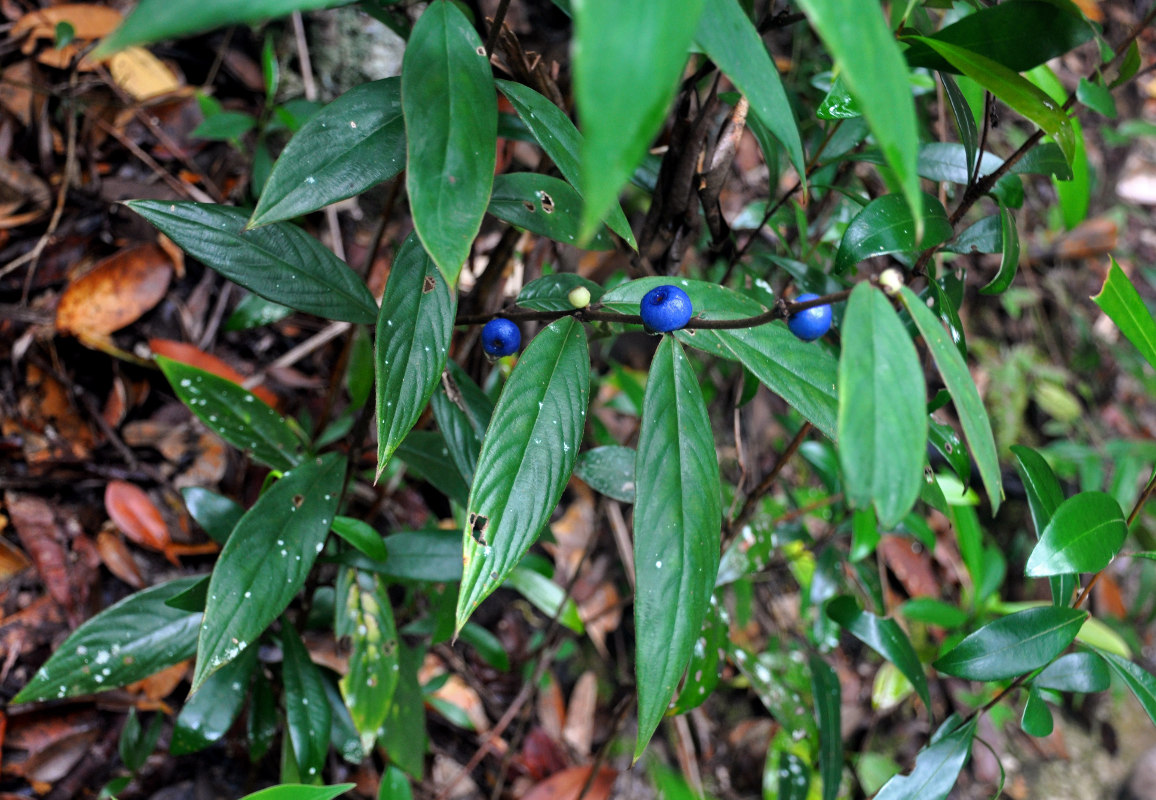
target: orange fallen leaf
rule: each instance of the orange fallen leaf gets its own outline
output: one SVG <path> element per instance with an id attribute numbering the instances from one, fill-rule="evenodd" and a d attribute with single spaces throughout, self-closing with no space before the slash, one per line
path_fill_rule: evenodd
<path id="1" fill-rule="evenodd" d="M 115 83 L 136 100 L 142 101 L 173 93 L 182 88 L 182 83 L 169 67 L 147 50 L 141 47 L 129 47 L 112 55 L 108 64 L 110 73 Z"/>
<path id="2" fill-rule="evenodd" d="M 186 660 L 167 668 L 125 687 L 127 692 L 143 694 L 149 701 L 158 701 L 170 695 L 185 677 L 191 662 Z"/>
<path id="3" fill-rule="evenodd" d="M 586 800 L 607 800 L 610 796 L 618 772 L 610 767 L 602 766 L 594 777 L 589 789 L 583 796 L 582 791 L 590 777 L 594 766 L 581 766 L 562 770 L 531 789 L 523 796 L 523 800 L 578 800 L 580 796 Z"/>
<path id="4" fill-rule="evenodd" d="M 197 368 L 240 385 L 246 379 L 238 371 L 218 357 L 209 354 L 190 344 L 164 339 L 149 339 L 149 346 L 153 353 Z M 272 407 L 277 407 L 277 397 L 267 387 L 256 387 L 251 390 L 253 394 Z"/>
<path id="5" fill-rule="evenodd" d="M 6 539 L 0 537 L 0 582 L 4 581 L 27 568 L 31 563 L 25 553 Z M 4 525 L 0 525 L 1 530 Z"/>
<path id="6" fill-rule="evenodd" d="M 30 42 L 37 39 L 45 39 L 54 40 L 56 36 L 56 26 L 61 23 L 67 23 L 72 26 L 75 38 L 89 40 L 100 38 L 109 35 L 123 20 L 123 16 L 116 10 L 103 5 L 85 4 L 63 4 L 27 13 L 14 23 L 9 33 L 10 38 L 16 39 L 27 34 Z M 31 51 L 26 42 L 26 53 Z"/>
<path id="7" fill-rule="evenodd" d="M 107 485 L 104 499 L 106 510 L 114 523 L 127 536 L 139 545 L 165 554 L 166 558 L 175 565 L 180 564 L 172 550 L 172 543 L 168 528 L 157 507 L 143 490 L 133 484 L 115 479 Z"/>
<path id="8" fill-rule="evenodd" d="M 99 262 L 87 273 L 69 284 L 62 294 L 57 310 L 56 327 L 60 333 L 94 338 L 109 334 L 130 324 L 156 305 L 165 296 L 173 271 L 173 264 L 167 254 L 156 244 L 146 244 L 123 250 Z"/>
<path id="9" fill-rule="evenodd" d="M 146 585 L 133 558 L 121 538 L 107 531 L 102 531 L 97 535 L 96 547 L 102 561 L 112 574 L 134 588 L 141 589 Z"/>

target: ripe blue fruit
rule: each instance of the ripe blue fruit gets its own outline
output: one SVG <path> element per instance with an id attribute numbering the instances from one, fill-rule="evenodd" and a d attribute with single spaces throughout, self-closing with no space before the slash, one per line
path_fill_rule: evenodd
<path id="1" fill-rule="evenodd" d="M 791 332 L 801 340 L 809 342 L 820 338 L 828 332 L 831 326 L 832 318 L 832 310 L 828 303 L 803 310 L 792 314 L 788 321 L 788 326 Z M 795 302 L 801 303 L 818 299 L 819 295 L 811 293 L 804 293 L 795 298 Z"/>
<path id="2" fill-rule="evenodd" d="M 492 357 L 500 357 L 510 355 L 517 351 L 521 342 L 521 336 L 519 328 L 510 320 L 502 318 L 496 318 L 486 323 L 482 331 L 482 346 L 486 354 Z"/>
<path id="3" fill-rule="evenodd" d="M 684 328 L 693 315 L 692 302 L 684 290 L 671 285 L 661 285 L 648 292 L 642 299 L 640 305 L 640 314 L 644 327 L 651 332 L 668 332 Z"/>

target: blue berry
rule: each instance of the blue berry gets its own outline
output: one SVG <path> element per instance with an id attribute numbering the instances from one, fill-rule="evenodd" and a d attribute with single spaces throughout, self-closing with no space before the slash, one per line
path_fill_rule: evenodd
<path id="1" fill-rule="evenodd" d="M 788 321 L 788 326 L 791 332 L 801 340 L 809 342 L 821 338 L 830 330 L 832 319 L 832 311 L 829 303 L 809 308 L 792 314 Z M 818 299 L 819 295 L 811 293 L 804 293 L 795 298 L 795 302 L 801 303 Z"/>
<path id="2" fill-rule="evenodd" d="M 684 328 L 693 315 L 692 302 L 684 290 L 671 285 L 661 285 L 648 292 L 642 299 L 640 305 L 640 313 L 644 327 L 651 332 L 668 332 Z"/>
<path id="3" fill-rule="evenodd" d="M 482 331 L 482 346 L 486 354 L 492 357 L 500 357 L 513 354 L 518 350 L 521 342 L 521 336 L 519 328 L 510 320 L 502 318 L 496 318 L 486 323 Z"/>

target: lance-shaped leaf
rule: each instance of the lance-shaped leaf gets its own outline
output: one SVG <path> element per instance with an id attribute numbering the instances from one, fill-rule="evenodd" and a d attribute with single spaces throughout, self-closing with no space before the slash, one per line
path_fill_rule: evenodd
<path id="1" fill-rule="evenodd" d="M 456 613 L 456 630 L 460 629 L 482 600 L 502 584 L 547 523 L 574 468 L 582 438 L 589 396 L 590 367 L 586 334 L 581 323 L 568 316 L 544 328 L 525 349 L 506 384 L 493 413 L 482 444 L 467 507 L 467 523 L 463 532 L 463 575 Z"/>
<path id="2" fill-rule="evenodd" d="M 583 237 L 592 233 L 616 200 L 619 190 L 640 163 L 662 125 L 674 94 L 703 8 L 703 0 L 653 0 L 643 3 L 622 3 L 617 0 L 588 0 L 574 5 L 573 78 L 575 98 L 584 136 L 581 148 L 581 178 L 578 185 L 585 201 L 581 227 Z"/>
<path id="3" fill-rule="evenodd" d="M 1031 608 L 1002 617 L 978 629 L 933 663 L 934 667 L 942 673 L 972 680 L 991 681 L 1016 677 L 1046 665 L 1071 644 L 1088 614 L 1084 610 L 1050 606 Z"/>
<path id="4" fill-rule="evenodd" d="M 262 495 L 239 522 L 221 552 L 212 574 L 197 650 L 198 654 L 191 691 L 195 692 L 210 674 L 242 653 L 288 605 L 303 584 L 331 528 L 344 482 L 345 460 L 341 454 L 333 453 L 308 461 L 288 472 Z"/>
<path id="5" fill-rule="evenodd" d="M 236 283 L 265 298 L 289 307 L 330 319 L 369 325 L 376 320 L 377 306 L 364 284 L 350 268 L 317 240 L 290 223 L 277 223 L 246 232 L 246 214 L 234 207 L 202 203 L 135 200 L 126 204 L 170 238 L 187 253 Z"/>
<path id="6" fill-rule="evenodd" d="M 186 364 L 158 356 L 156 360 L 178 397 L 197 417 L 229 443 L 249 454 L 254 459 L 275 469 L 285 470 L 299 463 L 301 442 L 284 418 L 256 396 L 232 382 Z"/>
<path id="7" fill-rule="evenodd" d="M 907 287 L 903 287 L 900 296 L 929 349 L 955 405 L 966 438 L 976 462 L 994 514 L 998 509 L 1003 497 L 1000 469 L 990 422 L 975 384 L 959 351 L 934 313 Z"/>
<path id="8" fill-rule="evenodd" d="M 841 732 L 841 686 L 835 670 L 819 657 L 814 655 L 809 659 L 812 681 L 812 688 L 819 728 L 819 769 L 822 779 L 822 800 L 836 800 L 841 782 L 843 767 L 843 748 Z"/>
<path id="9" fill-rule="evenodd" d="M 481 443 L 493 411 L 493 402 L 454 361 L 450 360 L 442 380 L 442 386 L 436 389 L 431 399 L 431 406 L 439 428 L 444 438 L 442 443 L 466 483 L 472 483 Z M 441 481 L 448 481 L 447 475 L 443 475 Z"/>
<path id="10" fill-rule="evenodd" d="M 301 775 L 311 781 L 316 779 L 324 765 L 329 749 L 332 714 L 328 701 L 323 677 L 312 661 L 296 629 L 284 619 L 281 634 L 283 656 L 282 671 L 286 724 L 294 758 Z"/>
<path id="11" fill-rule="evenodd" d="M 596 491 L 621 502 L 633 503 L 635 498 L 635 468 L 636 454 L 634 449 L 613 445 L 594 448 L 581 454 L 576 465 L 574 474 Z"/>
<path id="12" fill-rule="evenodd" d="M 893 619 L 877 616 L 860 608 L 851 596 L 843 596 L 831 600 L 826 607 L 828 616 L 865 644 L 870 647 L 898 668 L 914 687 L 927 708 L 931 707 L 927 682 L 922 665 L 908 637 Z"/>
<path id="13" fill-rule="evenodd" d="M 356 195 L 397 174 L 405 165 L 406 143 L 401 104 L 401 79 L 395 77 L 361 84 L 347 91 L 308 120 L 293 136 L 274 164 L 248 224 L 250 228 L 296 217 Z"/>
<path id="14" fill-rule="evenodd" d="M 1152 721 L 1156 724 L 1156 678 L 1149 672 L 1139 665 L 1110 651 L 1097 650 L 1114 673 L 1124 682 L 1137 699 Z"/>
<path id="15" fill-rule="evenodd" d="M 1112 256 L 1108 273 L 1100 292 L 1092 298 L 1096 303 L 1112 320 L 1126 337 L 1140 352 L 1150 365 L 1156 368 L 1156 323 L 1138 292 Z"/>
<path id="16" fill-rule="evenodd" d="M 923 486 L 927 435 L 926 392 L 921 364 L 911 338 L 884 293 L 864 282 L 859 284 L 851 294 L 841 328 L 843 345 L 839 363 L 839 452 L 848 498 L 853 506 L 863 508 L 874 504 L 882 526 L 892 528 L 911 510 Z"/>
<path id="17" fill-rule="evenodd" d="M 568 311 L 574 307 L 569 298 L 570 291 L 579 288 L 586 288 L 590 293 L 591 302 L 598 302 L 605 292 L 600 285 L 575 273 L 556 273 L 535 279 L 526 284 L 519 293 L 516 302 L 519 306 L 542 311 Z"/>
<path id="18" fill-rule="evenodd" d="M 1001 263 L 998 271 L 991 281 L 980 289 L 981 294 L 1000 294 L 1008 289 L 1016 276 L 1020 252 L 1020 243 L 1016 224 L 1014 216 L 1009 208 L 1001 202 L 1000 206 L 1001 246 Z"/>
<path id="19" fill-rule="evenodd" d="M 573 187 L 580 187 L 580 154 L 583 144 L 583 136 L 565 113 L 545 97 L 524 85 L 497 79 L 496 85 L 515 109 L 538 143 Z M 604 219 L 607 225 L 634 249 L 638 249 L 636 241 L 620 204 L 615 201 Z"/>
<path id="20" fill-rule="evenodd" d="M 184 592 L 199 580 L 201 576 L 190 576 L 155 586 L 131 595 L 86 621 L 69 636 L 11 701 L 15 704 L 83 695 L 127 685 L 191 657 L 195 651 L 197 630 L 202 615 L 169 607 L 165 601 Z"/>
<path id="21" fill-rule="evenodd" d="M 431 2 L 412 29 L 405 51 L 401 82 L 407 145 L 407 188 L 414 225 L 426 249 L 452 288 L 476 236 L 490 196 L 496 159 L 497 109 L 492 72 L 482 42 L 469 21 L 453 2 Z"/>
<path id="22" fill-rule="evenodd" d="M 944 735 L 917 754 L 914 770 L 907 775 L 897 775 L 887 782 L 876 796 L 874 800 L 944 800 L 950 792 L 969 756 L 976 727 L 975 718 Z"/>
<path id="23" fill-rule="evenodd" d="M 497 218 L 547 238 L 566 244 L 574 245 L 578 243 L 579 221 L 582 210 L 582 199 L 578 192 L 566 182 L 548 175 L 521 172 L 499 175 L 494 180 L 492 193 L 487 211 Z M 599 228 L 580 245 L 587 250 L 609 250 L 614 248 L 614 241 L 606 230 Z"/>
<path id="24" fill-rule="evenodd" d="M 1058 479 L 1047 462 L 1039 453 L 1025 446 L 1013 445 L 1010 449 L 1017 459 L 1016 467 L 1026 492 L 1034 527 L 1038 538 L 1047 527 L 1055 511 L 1064 501 L 1064 494 Z M 1049 576 L 1054 605 L 1066 605 L 1070 599 L 1076 583 L 1074 575 Z"/>
<path id="25" fill-rule="evenodd" d="M 978 149 L 978 131 L 974 115 L 966 98 L 953 77 L 945 73 L 940 73 L 941 81 L 954 116 L 965 156 L 965 165 L 974 165 Z"/>
<path id="26" fill-rule="evenodd" d="M 370 575 L 359 576 L 355 574 L 346 582 L 348 589 L 344 608 L 352 638 L 352 651 L 349 657 L 349 670 L 341 679 L 339 685 L 345 704 L 360 735 L 363 753 L 371 753 L 378 730 L 385 721 L 399 678 L 399 653 L 396 627 L 388 595 L 380 578 Z"/>
<path id="27" fill-rule="evenodd" d="M 634 759 L 641 755 L 667 708 L 691 655 L 708 608 L 719 564 L 721 524 L 720 477 L 711 425 L 697 378 L 681 347 L 672 337 L 665 337 L 655 354 L 647 382 L 635 467 L 637 487 L 633 524 L 636 579 L 635 616 L 639 730 Z"/>
<path id="28" fill-rule="evenodd" d="M 254 647 L 210 676 L 198 692 L 186 701 L 174 723 L 170 751 L 174 756 L 198 751 L 221 739 L 229 730 L 245 703 L 251 675 L 257 662 L 257 651 Z"/>
<path id="29" fill-rule="evenodd" d="M 844 81 L 856 100 L 888 164 L 894 172 L 908 206 L 915 241 L 922 239 L 925 202 L 920 191 L 916 164 L 918 149 L 918 134 L 914 104 L 907 66 L 880 9 L 870 6 L 861 13 L 849 13 L 844 0 L 802 0 L 799 4 L 835 60 Z"/>
<path id="30" fill-rule="evenodd" d="M 1093 693 L 1106 690 L 1110 684 L 1110 673 L 1104 661 L 1096 652 L 1076 652 L 1062 656 L 1047 667 L 1032 682 L 1034 687 L 1065 692 Z"/>
<path id="31" fill-rule="evenodd" d="M 242 800 L 332 800 L 354 788 L 356 784 L 349 783 L 327 786 L 311 786 L 300 784 L 284 784 L 270 787 L 245 796 Z"/>
<path id="32" fill-rule="evenodd" d="M 1078 494 L 1066 500 L 1057 507 L 1040 535 L 1040 539 L 1028 559 L 1024 572 L 1030 577 L 1036 577 L 1098 571 L 1106 567 L 1122 546 L 1127 535 L 1127 525 L 1118 501 L 1106 492 L 1092 491 Z"/>
<path id="33" fill-rule="evenodd" d="M 835 258 L 834 269 L 841 272 L 866 258 L 893 253 L 911 252 L 939 244 L 951 238 L 954 232 L 942 204 L 935 198 L 922 193 L 918 195 L 924 227 L 922 240 L 917 237 L 916 221 L 906 199 L 900 195 L 890 194 L 875 199 L 860 211 L 847 227 Z"/>
<path id="34" fill-rule="evenodd" d="M 437 385 L 446 361 L 456 308 L 456 293 L 451 292 L 433 261 L 426 252 L 416 234 L 410 234 L 396 254 L 383 297 L 377 326 L 374 352 L 377 390 L 376 403 L 378 430 L 378 477 L 387 464 L 394 451 L 407 436 L 426 406 Z"/>
<path id="35" fill-rule="evenodd" d="M 801 140 L 793 112 L 778 72 L 757 30 L 737 0 L 707 0 L 695 36 L 696 42 L 747 98 L 751 111 L 766 127 L 782 145 L 799 175 L 805 177 L 806 169 Z M 773 158 L 773 153 L 763 153 L 768 162 Z"/>

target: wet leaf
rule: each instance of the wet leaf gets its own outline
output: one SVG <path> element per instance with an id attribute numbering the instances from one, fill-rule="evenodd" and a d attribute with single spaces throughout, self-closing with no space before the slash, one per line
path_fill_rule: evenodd
<path id="1" fill-rule="evenodd" d="M 68 285 L 62 295 L 56 311 L 56 328 L 60 333 L 96 337 L 109 334 L 131 324 L 156 305 L 166 294 L 173 272 L 173 263 L 167 254 L 156 244 L 147 244 L 123 250 L 99 262 L 89 271 Z"/>
<path id="2" fill-rule="evenodd" d="M 133 541 L 142 546 L 155 551 L 165 553 L 171 562 L 180 565 L 171 550 L 172 542 L 167 525 L 156 506 L 145 492 L 135 485 L 124 481 L 114 480 L 107 485 L 104 497 L 105 508 L 113 522 L 127 536 Z"/>

